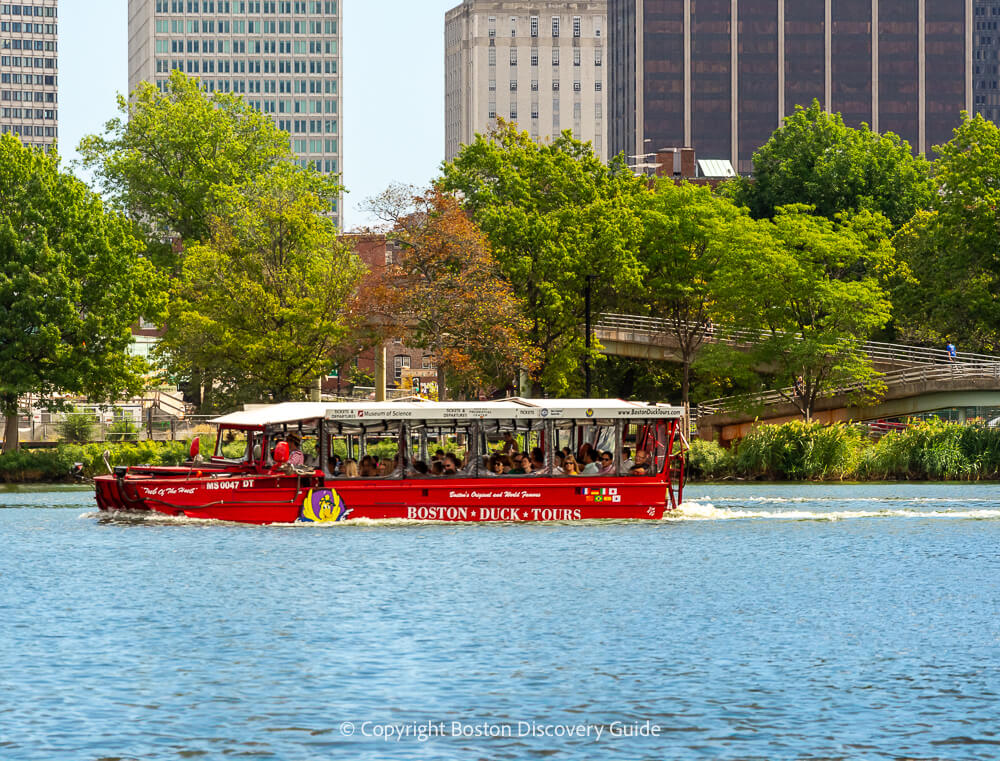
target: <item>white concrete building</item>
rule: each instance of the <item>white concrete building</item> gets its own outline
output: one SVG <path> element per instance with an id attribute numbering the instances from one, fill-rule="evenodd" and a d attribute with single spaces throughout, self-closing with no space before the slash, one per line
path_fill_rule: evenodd
<path id="1" fill-rule="evenodd" d="M 258 110 L 272 116 L 279 127 L 290 134 L 291 148 L 303 165 L 313 163 L 321 172 L 340 175 L 342 171 L 341 56 L 342 0 L 129 0 L 129 90 L 134 90 L 143 80 L 164 88 L 173 68 L 201 78 L 205 90 L 238 94 Z M 333 217 L 343 226 L 339 201 Z"/>
<path id="2" fill-rule="evenodd" d="M 58 0 L 19 0 L 15 3 L 0 2 L 0 134 L 19 134 L 23 143 L 48 148 L 56 141 L 58 134 Z"/>
<path id="3" fill-rule="evenodd" d="M 607 10 L 606 0 L 571 2 L 508 0 L 467 0 L 446 14 L 446 160 L 454 159 L 462 145 L 472 142 L 476 133 L 486 133 L 498 117 L 515 122 L 535 140 L 544 143 L 568 129 L 580 140 L 592 142 L 597 155 L 606 160 L 606 84 L 604 59 Z"/>

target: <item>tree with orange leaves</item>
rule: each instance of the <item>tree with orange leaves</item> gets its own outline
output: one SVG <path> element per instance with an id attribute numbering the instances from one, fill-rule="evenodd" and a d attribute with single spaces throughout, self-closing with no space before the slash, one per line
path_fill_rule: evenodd
<path id="1" fill-rule="evenodd" d="M 539 365 L 538 351 L 527 338 L 530 327 L 509 284 L 501 276 L 487 240 L 462 209 L 454 195 L 432 189 L 418 195 L 395 186 L 372 201 L 372 211 L 391 227 L 387 236 L 397 244 L 401 252 L 397 259 L 372 271 L 362 286 L 358 307 L 371 315 L 387 334 L 409 333 L 408 342 L 431 353 L 438 365 L 440 398 L 445 398 L 446 380 L 451 389 L 470 394 L 510 386 L 522 370 L 533 374 Z"/>

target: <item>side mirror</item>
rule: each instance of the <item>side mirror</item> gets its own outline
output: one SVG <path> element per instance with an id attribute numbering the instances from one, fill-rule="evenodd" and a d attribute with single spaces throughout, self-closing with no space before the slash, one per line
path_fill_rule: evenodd
<path id="1" fill-rule="evenodd" d="M 196 436 L 192 441 L 189 448 L 189 459 L 194 460 L 198 456 L 200 449 L 200 439 Z"/>
<path id="2" fill-rule="evenodd" d="M 280 465 L 286 463 L 289 458 L 289 446 L 287 442 L 283 441 L 276 445 L 273 453 L 273 457 L 275 464 Z"/>

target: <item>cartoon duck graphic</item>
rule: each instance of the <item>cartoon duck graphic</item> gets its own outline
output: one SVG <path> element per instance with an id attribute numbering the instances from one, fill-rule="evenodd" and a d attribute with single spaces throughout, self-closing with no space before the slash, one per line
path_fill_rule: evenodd
<path id="1" fill-rule="evenodd" d="M 342 499 L 336 490 L 320 489 L 309 491 L 303 503 L 298 522 L 321 523 L 330 523 L 346 520 L 353 510 L 347 508 Z"/>

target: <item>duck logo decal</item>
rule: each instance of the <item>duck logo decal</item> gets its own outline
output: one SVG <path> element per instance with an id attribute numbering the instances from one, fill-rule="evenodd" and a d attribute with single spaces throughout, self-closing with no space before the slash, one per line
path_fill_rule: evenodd
<path id="1" fill-rule="evenodd" d="M 317 523 L 330 523 L 346 520 L 353 510 L 347 508 L 337 491 L 326 489 L 318 489 L 309 491 L 302 505 L 298 522 Z"/>

